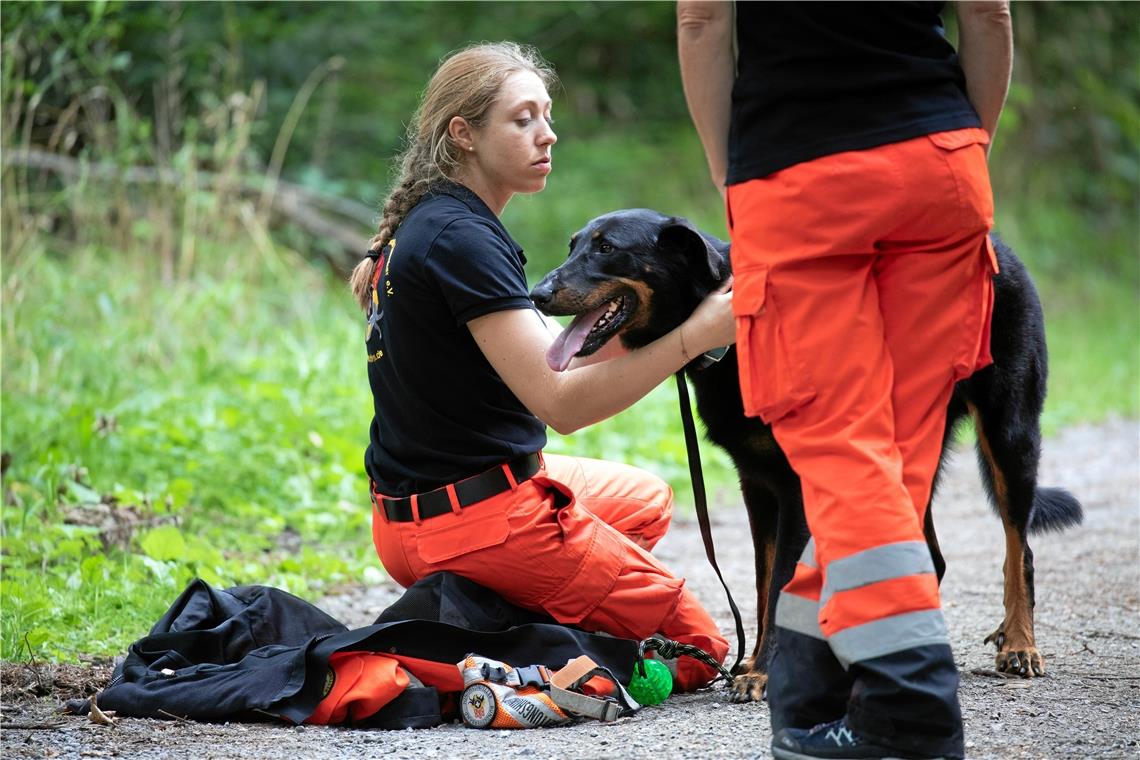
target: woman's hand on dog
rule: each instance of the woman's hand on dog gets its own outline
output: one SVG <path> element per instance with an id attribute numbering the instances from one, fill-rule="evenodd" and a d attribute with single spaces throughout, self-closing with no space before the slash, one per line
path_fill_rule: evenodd
<path id="1" fill-rule="evenodd" d="M 733 280 L 731 276 L 718 289 L 708 295 L 681 326 L 683 344 L 685 352 L 691 359 L 713 349 L 734 344 L 736 340 L 735 319 L 732 309 L 732 286 Z"/>

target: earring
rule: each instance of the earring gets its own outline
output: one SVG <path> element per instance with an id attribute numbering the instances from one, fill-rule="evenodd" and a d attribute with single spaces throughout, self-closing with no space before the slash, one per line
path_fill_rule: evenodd
<path id="1" fill-rule="evenodd" d="M 468 151 L 473 152 L 474 152 L 474 147 L 472 146 L 468 146 Z"/>

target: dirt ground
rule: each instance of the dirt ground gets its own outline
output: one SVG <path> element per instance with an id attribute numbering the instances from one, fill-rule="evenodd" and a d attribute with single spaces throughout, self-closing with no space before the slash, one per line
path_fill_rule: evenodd
<path id="1" fill-rule="evenodd" d="M 1135 421 L 1115 421 L 1100 425 L 1070 429 L 1045 444 L 1040 483 L 1068 488 L 1085 504 L 1085 525 L 1066 533 L 1036 537 L 1031 543 L 1036 557 L 1038 645 L 1046 659 L 1048 677 L 1030 680 L 1003 678 L 994 672 L 992 649 L 981 642 L 1002 618 L 1002 532 L 982 493 L 972 452 L 960 451 L 946 472 L 934 510 L 948 569 L 942 596 L 961 678 L 961 694 L 969 758 L 1140 758 L 1140 425 Z M 4 758 L 79 757 L 178 757 L 223 758 L 335 757 L 436 758 L 508 756 L 535 758 L 718 758 L 769 757 L 770 737 L 766 704 L 732 704 L 723 687 L 676 697 L 611 725 L 585 722 L 569 727 L 528 731 L 476 731 L 455 724 L 421 731 L 383 731 L 125 719 L 110 727 L 55 713 L 60 695 L 79 696 L 105 682 L 110 670 L 104 666 L 57 669 L 53 686 L 23 666 L 6 666 L 0 708 L 0 752 Z M 675 571 L 686 577 L 726 631 L 732 628 L 731 616 L 716 578 L 706 564 L 695 520 L 678 519 L 655 552 Z M 713 515 L 719 560 L 745 616 L 746 631 L 753 630 L 752 556 L 743 509 L 722 508 Z M 320 605 L 350 626 L 366 624 L 399 593 L 382 585 L 323 599 Z M 718 503 L 733 504 L 733 494 L 718 494 Z"/>

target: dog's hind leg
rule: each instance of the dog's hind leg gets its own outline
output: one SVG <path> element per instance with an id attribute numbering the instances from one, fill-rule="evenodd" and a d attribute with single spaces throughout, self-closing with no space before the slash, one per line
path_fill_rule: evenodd
<path id="1" fill-rule="evenodd" d="M 736 678 L 732 690 L 731 697 L 734 702 L 761 701 L 767 680 L 766 640 L 775 593 L 772 589 L 773 573 L 777 548 L 778 502 L 765 484 L 742 479 L 742 492 L 747 510 L 755 554 L 755 577 L 757 600 L 757 627 L 754 646 L 751 656 L 742 661 L 735 671 Z"/>
<path id="2" fill-rule="evenodd" d="M 731 694 L 732 700 L 738 702 L 761 701 L 767 681 L 768 665 L 775 636 L 771 626 L 780 590 L 792 579 L 796 563 L 808 541 L 809 535 L 803 513 L 800 481 L 788 467 L 787 472 L 765 482 L 742 480 L 742 488 L 750 520 L 756 556 L 757 613 L 758 621 L 756 641 L 751 658 L 740 665 Z"/>
<path id="3" fill-rule="evenodd" d="M 1040 437 L 1038 419 L 1035 414 L 1020 416 L 1008 406 L 1001 410 L 990 408 L 985 410 L 972 406 L 976 427 L 979 461 L 984 483 L 1001 518 L 1005 534 L 1004 593 L 1005 616 L 999 627 L 984 640 L 994 643 L 998 651 L 994 659 L 997 670 L 1029 677 L 1044 675 L 1044 659 L 1036 648 L 1033 614 L 1035 604 L 1033 554 L 1026 540 L 1035 497 L 1037 469 L 1040 455 Z"/>

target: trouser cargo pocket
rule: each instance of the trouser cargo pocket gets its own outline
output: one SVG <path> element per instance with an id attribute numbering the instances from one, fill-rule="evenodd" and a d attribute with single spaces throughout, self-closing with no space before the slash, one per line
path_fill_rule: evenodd
<path id="1" fill-rule="evenodd" d="M 620 534 L 583 508 L 574 500 L 557 508 L 555 516 L 559 531 L 560 545 L 558 549 L 559 583 L 540 602 L 541 608 L 561 623 L 578 624 L 595 609 L 609 594 L 625 565 L 625 551 Z M 539 477 L 536 481 L 569 496 L 573 492 L 565 485 L 552 479 Z"/>
<path id="2" fill-rule="evenodd" d="M 794 347 L 789 345 L 780 319 L 778 306 L 770 291 L 767 268 L 753 268 L 734 274 L 733 309 L 736 320 L 739 377 L 745 413 L 770 423 L 783 417 L 812 400 L 816 396 L 805 363 L 798 361 Z"/>
<path id="3" fill-rule="evenodd" d="M 969 319 L 963 327 L 962 346 L 955 359 L 954 372 L 954 380 L 960 380 L 993 363 L 991 352 L 991 327 L 994 299 L 994 289 L 993 278 L 1000 271 L 992 241 L 987 234 L 983 242 L 983 250 L 977 261 L 976 283 L 971 291 L 966 294 L 973 305 L 968 311 Z"/>

